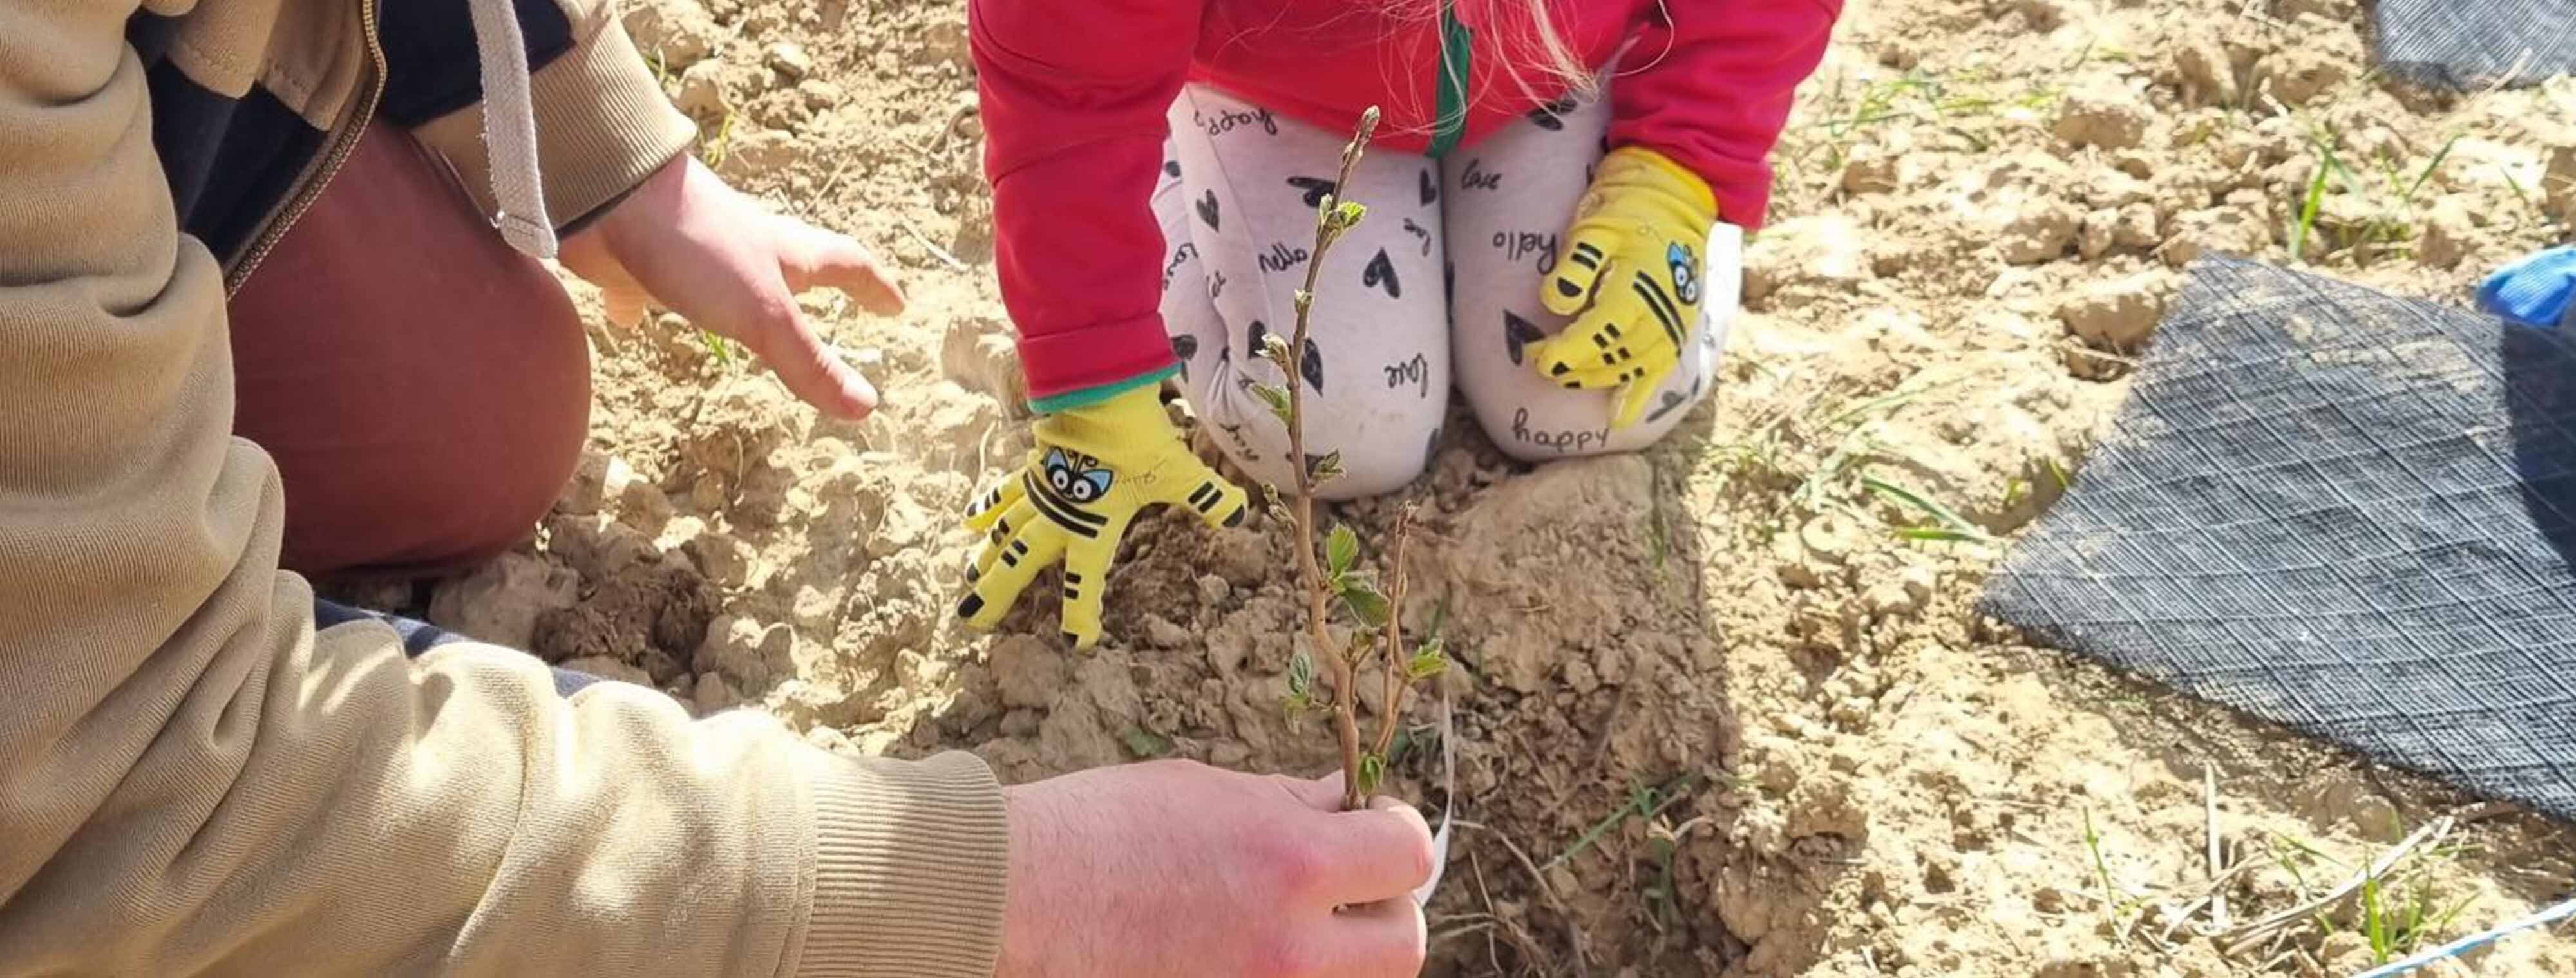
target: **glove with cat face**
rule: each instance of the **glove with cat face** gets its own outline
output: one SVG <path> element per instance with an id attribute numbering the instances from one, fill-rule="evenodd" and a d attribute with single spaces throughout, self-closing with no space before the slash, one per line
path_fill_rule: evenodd
<path id="1" fill-rule="evenodd" d="M 1591 187 L 1581 199 L 1567 235 L 1568 250 L 1553 276 L 1541 283 L 1543 305 L 1556 314 L 1577 317 L 1564 332 L 1535 349 L 1534 364 L 1541 375 L 1570 389 L 1616 389 L 1612 427 L 1631 426 L 1643 415 L 1699 324 L 1707 249 L 1718 219 L 1715 197 L 1702 179 L 1653 150 L 1631 146 L 1612 151 L 1600 164 Z"/>
<path id="2" fill-rule="evenodd" d="M 1139 510 L 1156 503 L 1187 506 L 1211 526 L 1240 524 L 1248 497 L 1193 455 L 1169 420 L 1151 384 L 1097 402 L 1045 416 L 1033 425 L 1037 443 L 1024 465 L 977 499 L 967 514 L 967 526 L 990 534 L 967 573 L 970 590 L 956 610 L 974 628 L 996 627 L 1040 569 L 1063 561 L 1062 631 L 1076 648 L 1090 648 L 1101 635 L 1101 609 L 1108 573 L 1124 533 Z"/>

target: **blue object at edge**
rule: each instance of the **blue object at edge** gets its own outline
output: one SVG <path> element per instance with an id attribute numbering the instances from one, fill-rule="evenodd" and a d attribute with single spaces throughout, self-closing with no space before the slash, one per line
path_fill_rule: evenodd
<path id="1" fill-rule="evenodd" d="M 2557 328 L 2576 316 L 2576 246 L 2563 246 L 2534 253 L 2495 272 L 2480 286 L 2477 295 L 2477 308 L 2518 324 L 2538 328 Z"/>

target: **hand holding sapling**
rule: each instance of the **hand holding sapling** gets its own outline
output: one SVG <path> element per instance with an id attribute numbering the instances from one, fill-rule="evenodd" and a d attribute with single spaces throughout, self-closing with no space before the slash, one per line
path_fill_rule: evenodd
<path id="1" fill-rule="evenodd" d="M 1004 978 L 1195 978 L 1201 976 L 1388 978 L 1418 974 L 1426 950 L 1422 911 L 1405 895 L 1433 873 L 1433 839 L 1419 813 L 1387 799 L 1364 811 L 1339 811 L 1339 779 L 1308 780 L 1232 773 L 1177 760 L 1090 770 L 1005 789 L 1011 840 L 1000 976 Z"/>

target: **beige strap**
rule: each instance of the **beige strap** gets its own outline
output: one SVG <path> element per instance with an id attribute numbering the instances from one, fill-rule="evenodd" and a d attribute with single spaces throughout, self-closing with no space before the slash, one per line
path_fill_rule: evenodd
<path id="1" fill-rule="evenodd" d="M 518 252 L 545 260 L 556 256 L 557 240 L 544 200 L 531 95 L 532 85 L 524 40 L 511 0 L 468 0 L 476 37 L 483 96 L 483 134 L 494 201 L 499 209 L 493 220 L 505 240 Z"/>

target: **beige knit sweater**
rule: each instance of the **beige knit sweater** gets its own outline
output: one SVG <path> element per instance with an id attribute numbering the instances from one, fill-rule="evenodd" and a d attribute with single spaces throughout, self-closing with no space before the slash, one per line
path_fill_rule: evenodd
<path id="1" fill-rule="evenodd" d="M 133 2 L 0 0 L 0 975 L 243 975 L 978 976 L 991 974 L 1000 931 L 1005 841 L 1000 792 L 982 764 L 959 754 L 920 763 L 856 762 L 815 750 L 750 714 L 694 722 L 659 693 L 612 683 L 558 699 L 544 665 L 512 651 L 466 644 L 407 661 L 390 629 L 367 623 L 314 632 L 309 588 L 278 569 L 279 477 L 259 448 L 230 437 L 232 386 L 221 272 L 205 247 L 180 234 L 155 150 L 144 72 L 122 37 Z M 182 37 L 192 64 L 332 63 L 330 52 L 273 50 L 277 37 L 329 36 L 364 45 L 358 0 L 155 0 L 153 11 L 214 17 L 215 28 Z M 589 43 L 626 44 L 597 0 L 566 0 Z M 642 62 L 626 49 L 560 60 L 569 74 L 611 62 L 629 89 Z M 366 100 L 316 98 L 302 108 L 333 113 L 333 129 L 364 123 Z"/>

